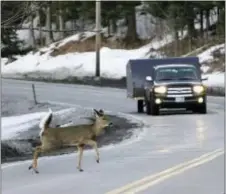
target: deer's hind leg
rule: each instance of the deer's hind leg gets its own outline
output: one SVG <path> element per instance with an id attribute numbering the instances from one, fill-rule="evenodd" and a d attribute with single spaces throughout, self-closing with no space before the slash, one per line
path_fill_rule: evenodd
<path id="1" fill-rule="evenodd" d="M 33 169 L 35 173 L 39 173 L 38 169 L 37 171 L 37 167 L 38 157 L 39 155 L 42 151 L 42 146 L 37 146 L 35 149 L 33 156 L 33 161 L 31 165 L 30 165 L 28 169 L 31 170 L 29 169 Z"/>
<path id="2" fill-rule="evenodd" d="M 83 170 L 81 167 L 81 163 L 83 155 L 84 147 L 84 146 L 85 145 L 81 144 L 77 146 L 79 154 L 78 152 L 79 156 L 78 161 L 78 165 L 77 168 L 81 173 Z"/>

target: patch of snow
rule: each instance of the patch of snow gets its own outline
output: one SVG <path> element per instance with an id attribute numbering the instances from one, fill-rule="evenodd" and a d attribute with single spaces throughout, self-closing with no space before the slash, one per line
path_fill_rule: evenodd
<path id="1" fill-rule="evenodd" d="M 22 115 L 18 116 L 2 117 L 1 120 L 2 125 L 1 136 L 1 140 L 6 140 L 11 139 L 17 136 L 19 132 L 27 131 L 30 128 L 36 125 L 40 119 L 41 118 L 43 117 L 45 113 L 43 112 L 39 112 L 41 113 L 35 113 Z"/>
<path id="2" fill-rule="evenodd" d="M 78 34 L 76 34 L 65 39 L 51 44 L 50 46 L 40 49 L 40 51 L 35 53 L 31 52 L 25 56 L 20 56 L 16 61 L 4 66 L 6 59 L 1 59 L 1 65 L 2 75 L 5 77 L 22 77 L 26 75 L 36 78 L 57 79 L 59 80 L 74 77 L 82 78 L 86 76 L 95 76 L 95 64 L 96 52 L 68 53 L 64 55 L 59 55 L 54 57 L 50 56 L 52 50 L 70 41 L 79 39 Z M 164 39 L 160 39 L 156 37 L 148 44 L 137 49 L 128 50 L 120 49 L 111 49 L 106 47 L 102 47 L 100 51 L 100 64 L 101 76 L 107 78 L 120 79 L 126 76 L 126 65 L 130 59 L 137 59 L 141 58 L 158 57 L 160 58 L 165 56 L 156 50 L 165 45 L 173 41 L 173 37 L 171 34 L 167 34 Z M 211 47 L 198 55 L 201 63 L 210 62 L 213 58 L 212 53 L 218 49 L 223 54 L 225 50 L 225 44 L 220 44 L 215 46 Z M 87 37 L 95 35 L 95 32 L 85 32 L 83 36 Z M 207 71 L 208 67 L 203 64 L 202 69 L 205 73 Z M 104 32 L 108 31 L 105 27 Z"/>
<path id="3" fill-rule="evenodd" d="M 47 77 L 54 79 L 65 79 L 69 77 L 73 77 L 94 76 L 95 70 L 95 61 L 96 53 L 94 52 L 74 53 L 70 53 L 53 57 L 49 55 L 52 49 L 56 47 L 56 43 L 52 43 L 49 47 L 42 48 L 41 51 L 46 53 L 40 55 L 40 52 L 34 53 L 31 52 L 27 55 L 13 62 L 6 66 L 2 66 L 2 75 L 7 76 L 7 75 L 26 74 L 34 73 L 35 74 L 47 74 Z M 137 49 L 130 50 L 116 49 L 112 49 L 104 47 L 100 49 L 101 63 L 101 76 L 107 78 L 115 78 L 115 79 L 124 77 L 126 74 L 126 65 L 129 59 L 148 58 L 147 53 L 156 55 L 159 54 L 155 51 L 150 53 L 150 47 L 156 49 L 171 41 L 172 41 L 172 36 L 168 35 L 164 40 L 155 39 L 149 44 Z M 77 37 L 76 36 L 72 36 L 70 40 Z M 66 41 L 62 42 L 65 43 Z"/>
<path id="4" fill-rule="evenodd" d="M 200 63 L 209 62 L 207 61 L 212 61 L 214 58 L 212 54 L 214 51 L 219 50 L 220 50 L 221 53 L 224 53 L 225 51 L 225 43 L 217 45 L 216 45 L 209 48 L 200 54 L 198 55 Z"/>
<path id="5" fill-rule="evenodd" d="M 85 31 L 87 32 L 80 33 L 74 34 L 76 35 L 69 36 L 69 37 L 64 39 L 57 47 L 60 47 L 66 44 L 71 41 L 78 41 L 82 39 L 80 38 L 84 38 L 86 39 L 90 37 L 95 36 L 96 33 L 94 32 Z"/>
<path id="6" fill-rule="evenodd" d="M 1 65 L 2 67 L 2 75 L 6 77 L 10 77 L 14 75 L 21 75 L 30 74 L 31 78 L 33 76 L 37 78 L 42 76 L 46 78 L 57 79 L 66 79 L 70 77 L 75 77 L 94 76 L 95 72 L 95 62 L 96 52 L 70 53 L 53 57 L 49 55 L 50 50 L 55 47 L 55 44 L 51 44 L 50 47 L 43 48 L 42 51 L 49 51 L 41 55 L 38 52 L 33 54 L 32 52 L 25 56 L 20 58 L 12 63 L 5 66 L 3 62 L 7 59 L 0 59 L 3 61 Z M 155 50 L 157 49 L 173 40 L 173 36 L 169 35 L 164 39 L 160 41 L 157 37 L 150 43 L 138 49 L 127 50 L 119 49 L 112 49 L 105 47 L 101 48 L 100 52 L 101 60 L 101 64 L 100 68 L 102 77 L 109 78 L 119 79 L 126 76 L 126 65 L 129 59 L 148 58 L 152 54 L 158 57 L 162 56 Z M 222 52 L 224 52 L 225 43 L 211 47 L 198 55 L 201 63 L 211 60 L 213 60 L 212 52 L 218 49 Z M 224 74 L 212 74 L 214 75 L 209 75 L 209 79 L 205 83 L 210 86 L 217 85 L 224 86 Z M 208 67 L 203 65 L 201 69 L 205 72 L 207 71 Z"/>
<path id="7" fill-rule="evenodd" d="M 208 87 L 220 87 L 225 88 L 225 80 L 224 82 L 225 77 L 225 73 L 223 72 L 217 72 L 219 73 L 205 74 L 206 78 L 207 76 L 208 78 L 209 79 L 202 82 Z"/>
<path id="8" fill-rule="evenodd" d="M 1 58 L 1 66 L 5 66 L 8 60 L 8 58 Z"/>
<path id="9" fill-rule="evenodd" d="M 48 111 L 50 112 L 41 112 L 26 114 L 18 116 L 2 117 L 1 120 L 2 125 L 1 136 L 1 140 L 8 140 L 16 138 L 19 136 L 19 133 L 27 131 L 31 128 L 35 126 L 39 126 L 40 130 L 40 134 L 43 128 L 44 124 L 44 123 L 49 116 L 51 112 L 51 110 Z M 63 109 L 59 111 L 53 112 L 53 116 L 52 121 L 49 125 L 54 127 L 58 125 L 63 125 L 67 126 L 72 125 L 85 124 L 90 123 L 90 119 L 86 119 L 93 116 L 93 112 L 91 110 L 87 110 L 82 107 L 78 107 L 74 108 L 71 108 Z M 75 117 L 75 115 L 80 115 L 80 118 L 79 116 Z"/>
<path id="10" fill-rule="evenodd" d="M 210 69 L 210 67 L 205 65 L 202 65 L 201 68 L 202 72 L 205 73 Z"/>

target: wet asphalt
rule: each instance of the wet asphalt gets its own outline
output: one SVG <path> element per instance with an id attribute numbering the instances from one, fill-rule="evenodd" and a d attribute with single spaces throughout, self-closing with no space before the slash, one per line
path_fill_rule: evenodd
<path id="1" fill-rule="evenodd" d="M 84 159 L 84 172 L 80 173 L 76 171 L 76 154 L 71 154 L 58 157 L 43 158 L 39 160 L 39 164 L 40 174 L 37 176 L 26 170 L 30 161 L 11 166 L 7 166 L 3 167 L 3 176 L 2 181 L 3 193 L 7 194 L 20 193 L 26 194 L 31 192 L 36 193 L 48 193 L 52 192 L 57 193 L 74 193 L 76 191 L 82 194 L 103 194 L 137 180 L 170 168 L 183 162 L 189 161 L 202 155 L 218 149 L 224 149 L 224 123 L 225 117 L 224 102 L 224 98 L 216 97 L 208 97 L 208 113 L 203 115 L 180 112 L 162 115 L 154 117 L 136 113 L 136 105 L 134 101 L 126 98 L 126 91 L 122 89 L 104 88 L 97 88 L 88 86 L 59 84 L 40 83 L 35 83 L 38 100 L 43 102 L 56 103 L 63 105 L 75 104 L 84 107 L 101 108 L 115 112 L 120 112 L 131 115 L 145 122 L 145 130 L 140 137 L 136 137 L 127 144 L 121 144 L 101 149 L 101 161 L 99 165 L 94 162 L 94 156 L 92 151 L 86 151 Z M 162 193 L 173 194 L 175 193 L 212 194 L 224 193 L 224 159 L 222 155 L 210 161 L 174 176 L 169 177 L 163 181 L 148 188 L 140 193 L 145 193 L 158 194 Z M 25 81 L 3 80 L 3 91 L 16 95 L 20 95 L 29 96 L 30 92 L 31 83 Z"/>

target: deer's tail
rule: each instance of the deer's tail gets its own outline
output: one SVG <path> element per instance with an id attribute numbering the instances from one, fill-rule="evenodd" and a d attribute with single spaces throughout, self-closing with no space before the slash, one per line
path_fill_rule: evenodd
<path id="1" fill-rule="evenodd" d="M 53 113 L 51 109 L 49 107 L 49 113 L 48 111 L 47 115 L 44 115 L 46 116 L 42 118 L 39 124 L 39 127 L 41 130 L 39 135 L 42 136 L 45 131 L 49 126 L 50 122 L 51 124 L 52 118 Z"/>

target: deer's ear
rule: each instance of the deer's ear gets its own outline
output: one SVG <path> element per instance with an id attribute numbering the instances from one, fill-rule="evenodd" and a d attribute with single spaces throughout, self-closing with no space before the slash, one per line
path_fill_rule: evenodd
<path id="1" fill-rule="evenodd" d="M 103 116 L 104 114 L 104 112 L 101 108 L 98 112 L 100 116 Z"/>
<path id="2" fill-rule="evenodd" d="M 99 116 L 99 112 L 95 109 L 93 109 L 95 113 L 95 114 Z"/>

